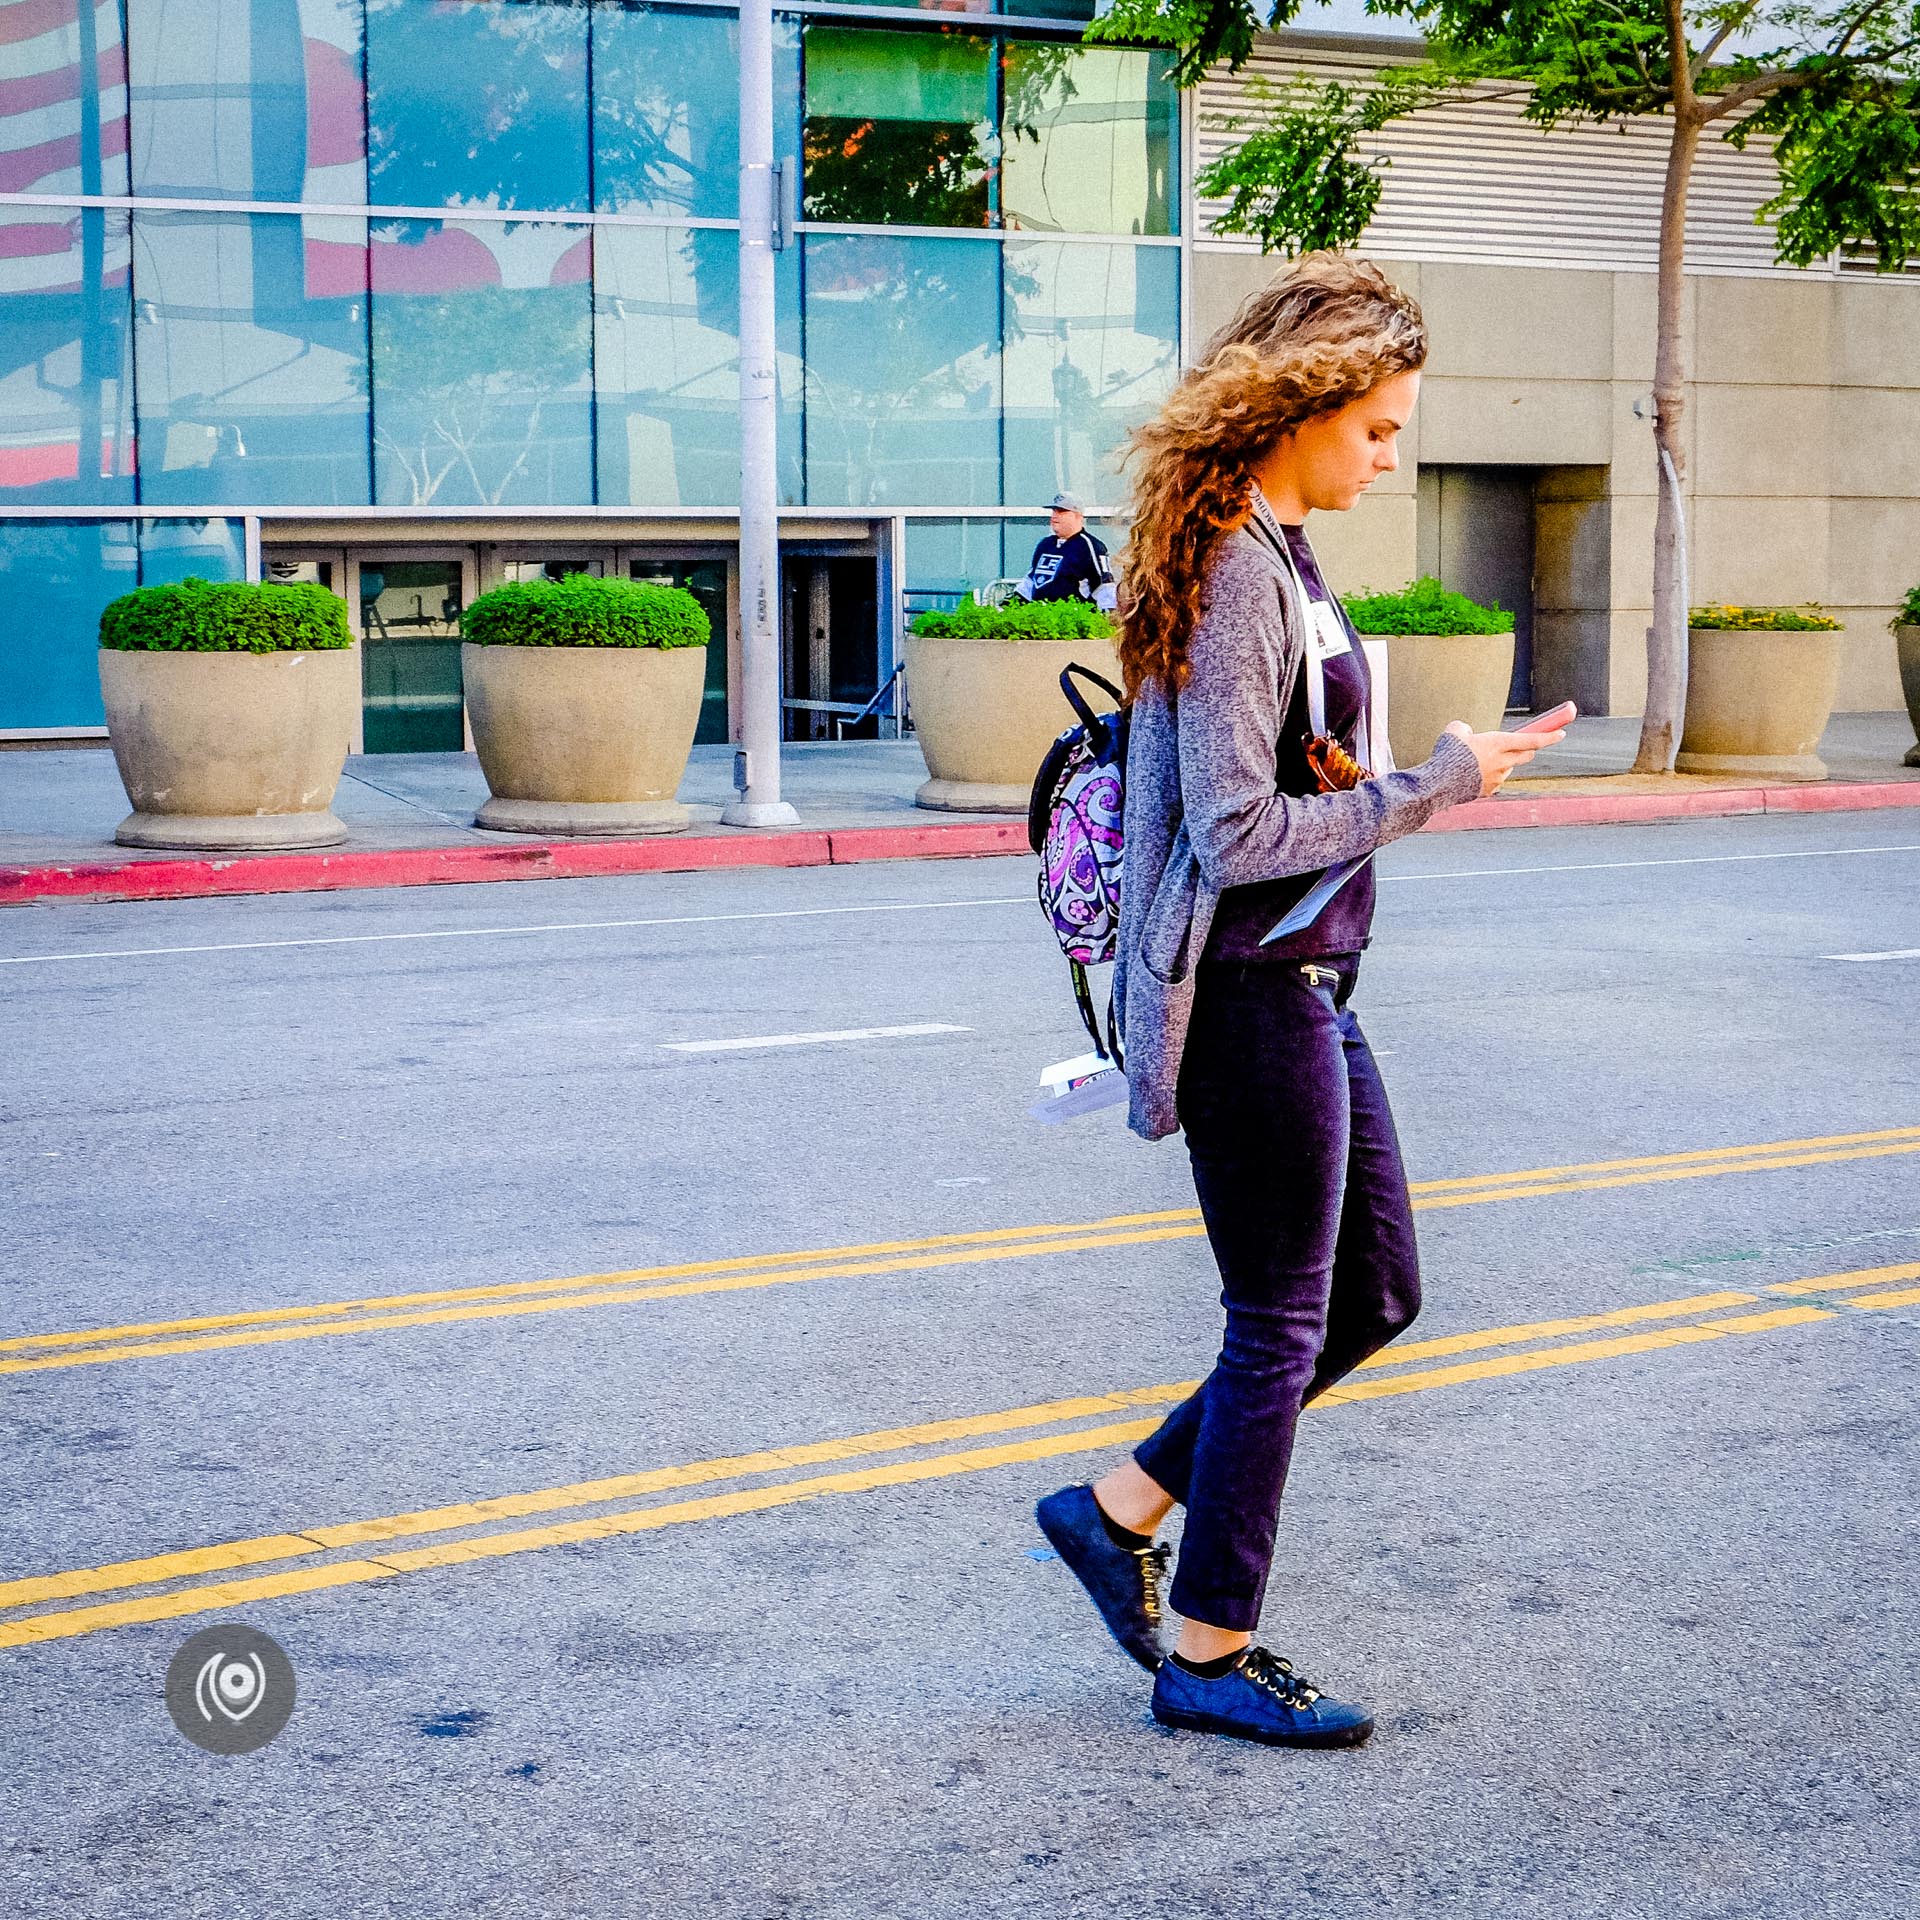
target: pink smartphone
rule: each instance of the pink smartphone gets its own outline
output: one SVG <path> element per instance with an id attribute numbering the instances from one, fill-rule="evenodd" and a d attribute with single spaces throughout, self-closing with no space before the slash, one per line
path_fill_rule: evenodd
<path id="1" fill-rule="evenodd" d="M 1575 702 L 1567 701 L 1540 715 L 1524 722 L 1509 730 L 1517 734 L 1547 733 L 1561 730 L 1578 715 Z"/>

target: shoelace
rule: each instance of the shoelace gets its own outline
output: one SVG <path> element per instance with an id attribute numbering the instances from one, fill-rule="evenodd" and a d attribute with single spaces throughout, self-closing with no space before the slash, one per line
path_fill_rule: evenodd
<path id="1" fill-rule="evenodd" d="M 1156 1628 L 1161 1625 L 1162 1615 L 1159 1587 L 1170 1563 L 1171 1547 L 1166 1542 L 1148 1547 L 1133 1550 L 1139 1570 L 1143 1610 L 1150 1624 Z"/>
<path id="2" fill-rule="evenodd" d="M 1321 1696 L 1321 1690 L 1297 1675 L 1289 1662 L 1260 1647 L 1252 1647 L 1242 1660 L 1240 1670 L 1251 1681 L 1273 1693 L 1290 1709 L 1301 1710 L 1311 1707 Z"/>

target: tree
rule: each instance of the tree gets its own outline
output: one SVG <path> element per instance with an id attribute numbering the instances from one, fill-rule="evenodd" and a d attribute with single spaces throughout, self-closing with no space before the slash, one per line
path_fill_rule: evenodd
<path id="1" fill-rule="evenodd" d="M 1780 189 L 1760 212 L 1774 221 L 1778 260 L 1801 267 L 1841 250 L 1874 255 L 1881 270 L 1898 270 L 1920 250 L 1920 0 L 1399 0 L 1366 0 L 1368 13 L 1410 20 L 1426 38 L 1425 59 L 1384 70 L 1377 88 L 1297 85 L 1272 98 L 1256 130 L 1201 175 L 1198 191 L 1229 200 L 1220 230 L 1257 235 L 1264 249 L 1290 253 L 1357 241 L 1378 202 L 1381 162 L 1364 156 L 1364 136 L 1465 89 L 1520 101 L 1526 117 L 1544 127 L 1661 115 L 1672 125 L 1660 220 L 1653 406 L 1658 482 L 1646 707 L 1635 772 L 1671 771 L 1685 704 L 1687 627 L 1682 429 L 1688 371 L 1681 323 L 1688 191 L 1699 146 L 1712 129 L 1737 148 L 1759 135 L 1772 140 Z M 1218 61 L 1236 70 L 1250 55 L 1257 30 L 1291 23 L 1304 0 L 1117 0 L 1089 35 L 1173 46 L 1175 82 L 1191 87 Z"/>

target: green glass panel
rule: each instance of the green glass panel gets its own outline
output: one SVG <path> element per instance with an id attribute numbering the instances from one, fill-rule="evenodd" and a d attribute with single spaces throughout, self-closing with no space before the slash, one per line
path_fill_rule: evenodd
<path id="1" fill-rule="evenodd" d="M 463 696 L 458 623 L 462 602 L 462 570 L 458 560 L 364 561 L 360 570 L 364 743 L 368 753 L 458 751 L 464 747 Z"/>
<path id="2" fill-rule="evenodd" d="M 1166 235 L 1176 230 L 1176 109 L 1167 56 L 1158 52 L 1083 48 L 1056 43 L 1008 41 L 1004 55 L 1003 157 L 1000 184 L 1001 224 L 1041 232 Z"/>
<path id="3" fill-rule="evenodd" d="M 810 27 L 805 32 L 804 212 L 807 219 L 853 223 L 980 227 L 990 224 L 993 165 L 993 42 L 971 36 Z"/>

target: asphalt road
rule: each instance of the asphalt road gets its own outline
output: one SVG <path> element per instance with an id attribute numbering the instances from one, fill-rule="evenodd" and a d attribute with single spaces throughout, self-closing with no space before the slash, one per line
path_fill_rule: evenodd
<path id="1" fill-rule="evenodd" d="M 1031 1527 L 1032 1499 L 1107 1462 L 1210 1358 L 1219 1318 L 1181 1146 L 1134 1141 L 1111 1113 L 1044 1130 L 1026 1116 L 1041 1066 L 1078 1049 L 1076 1017 L 1021 860 L 15 911 L 0 917 L 0 1136 L 9 1252 L 0 1325 L 0 1906 L 8 1915 L 573 1916 L 1414 1915 L 1845 1920 L 1911 1914 L 1919 1897 L 1913 1391 L 1920 1382 L 1920 830 L 1897 813 L 1431 838 L 1388 850 L 1380 918 L 1356 1002 L 1388 1075 L 1419 1196 L 1429 1307 L 1403 1342 L 1303 1427 L 1263 1636 L 1319 1681 L 1374 1703 L 1380 1731 L 1360 1753 L 1278 1753 L 1154 1728 L 1144 1689 Z M 293 1660 L 300 1700 L 286 1732 L 250 1756 L 201 1753 L 166 1718 L 162 1676 L 194 1630 L 238 1618 L 274 1636 Z"/>

